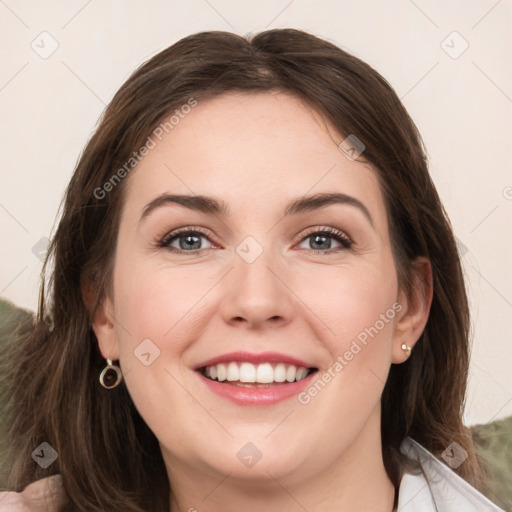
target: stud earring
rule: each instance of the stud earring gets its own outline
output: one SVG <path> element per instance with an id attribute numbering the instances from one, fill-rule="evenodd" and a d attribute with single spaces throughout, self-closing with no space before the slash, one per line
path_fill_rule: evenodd
<path id="1" fill-rule="evenodd" d="M 405 343 L 401 345 L 402 350 L 406 351 L 408 356 L 410 356 L 412 348 L 408 346 Z"/>
<path id="2" fill-rule="evenodd" d="M 111 360 L 107 358 L 107 365 L 102 371 L 99 377 L 99 381 L 102 386 L 107 389 L 111 389 L 118 386 L 122 379 L 122 375 L 121 370 L 119 366 L 113 365 Z"/>

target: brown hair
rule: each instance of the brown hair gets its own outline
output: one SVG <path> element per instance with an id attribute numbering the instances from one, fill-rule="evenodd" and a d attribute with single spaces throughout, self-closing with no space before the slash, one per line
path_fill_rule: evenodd
<path id="1" fill-rule="evenodd" d="M 124 189 L 129 176 L 99 198 L 98 191 L 131 157 L 164 118 L 193 98 L 198 101 L 232 91 L 260 92 L 280 89 L 299 96 L 320 111 L 344 136 L 354 134 L 365 144 L 364 159 L 376 168 L 386 200 L 395 262 L 400 286 L 409 291 L 415 282 L 414 259 L 425 255 L 432 263 L 434 293 L 428 324 L 407 362 L 392 366 L 382 397 L 382 438 L 385 469 L 397 489 L 406 459 L 398 448 L 408 434 L 437 456 L 454 440 L 468 452 L 468 459 L 455 471 L 480 490 L 483 480 L 472 439 L 462 420 L 469 360 L 469 312 L 462 271 L 452 230 L 429 174 L 420 134 L 392 88 L 372 67 L 327 41 L 295 29 L 277 29 L 259 33 L 250 40 L 234 34 L 217 31 L 197 33 L 183 39 L 151 58 L 130 76 L 107 107 L 99 125 L 82 154 L 66 192 L 61 219 L 45 260 L 39 307 L 33 330 L 15 343 L 5 360 L 11 383 L 9 416 L 12 470 L 9 485 L 16 491 L 42 476 L 61 472 L 67 494 L 76 510 L 147 511 L 168 511 L 170 488 L 157 440 L 136 410 L 124 383 L 111 391 L 101 388 L 97 378 L 105 363 L 91 327 L 91 314 L 109 289 Z M 54 464 L 44 471 L 31 459 L 32 450 L 45 440 L 60 454 Z M 54 264 L 45 286 L 45 276 Z"/>

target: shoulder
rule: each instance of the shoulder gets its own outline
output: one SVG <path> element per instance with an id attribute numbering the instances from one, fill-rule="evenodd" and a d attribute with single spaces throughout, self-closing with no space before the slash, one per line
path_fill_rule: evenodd
<path id="1" fill-rule="evenodd" d="M 38 480 L 30 484 L 21 492 L 5 491 L 0 493 L 0 512 L 58 512 L 67 501 L 65 492 L 62 483 L 62 479 L 60 475 L 55 475 Z"/>
<path id="2" fill-rule="evenodd" d="M 399 490 L 398 512 L 432 512 L 438 510 L 456 510 L 460 512 L 505 512 L 498 507 L 417 442 L 408 437 L 404 441 L 401 447 L 401 451 L 417 462 L 420 470 L 418 474 L 407 473 L 403 475 Z"/>

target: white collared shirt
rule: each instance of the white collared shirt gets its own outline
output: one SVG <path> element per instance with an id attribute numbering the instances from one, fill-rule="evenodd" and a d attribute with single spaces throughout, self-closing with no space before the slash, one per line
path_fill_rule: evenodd
<path id="1" fill-rule="evenodd" d="M 505 512 L 493 503 L 422 446 L 408 436 L 402 443 L 401 451 L 419 463 L 422 473 L 416 475 L 405 473 L 401 481 L 399 489 L 398 512 Z"/>

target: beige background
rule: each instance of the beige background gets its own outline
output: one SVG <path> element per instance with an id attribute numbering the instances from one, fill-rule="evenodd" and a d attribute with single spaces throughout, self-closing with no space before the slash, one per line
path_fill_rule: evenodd
<path id="1" fill-rule="evenodd" d="M 512 260 L 512 176 L 510 163 L 512 103 L 512 4 L 511 0 L 447 1 L 404 0 L 328 1 L 284 0 L 249 1 L 213 0 L 175 1 L 110 0 L 34 1 L 4 0 L 0 2 L 1 65 L 0 70 L 1 165 L 0 212 L 1 247 L 0 295 L 18 305 L 34 310 L 37 303 L 38 277 L 42 264 L 37 254 L 44 250 L 44 238 L 50 236 L 62 194 L 80 153 L 106 104 L 135 67 L 151 56 L 186 35 L 203 30 L 224 30 L 244 34 L 271 28 L 296 27 L 328 39 L 371 64 L 390 81 L 422 132 L 430 157 L 432 175 L 451 218 L 463 252 L 473 313 L 474 343 L 466 417 L 467 424 L 483 423 L 512 414 L 512 273 L 509 266 Z M 53 44 L 57 49 L 48 56 Z"/>

